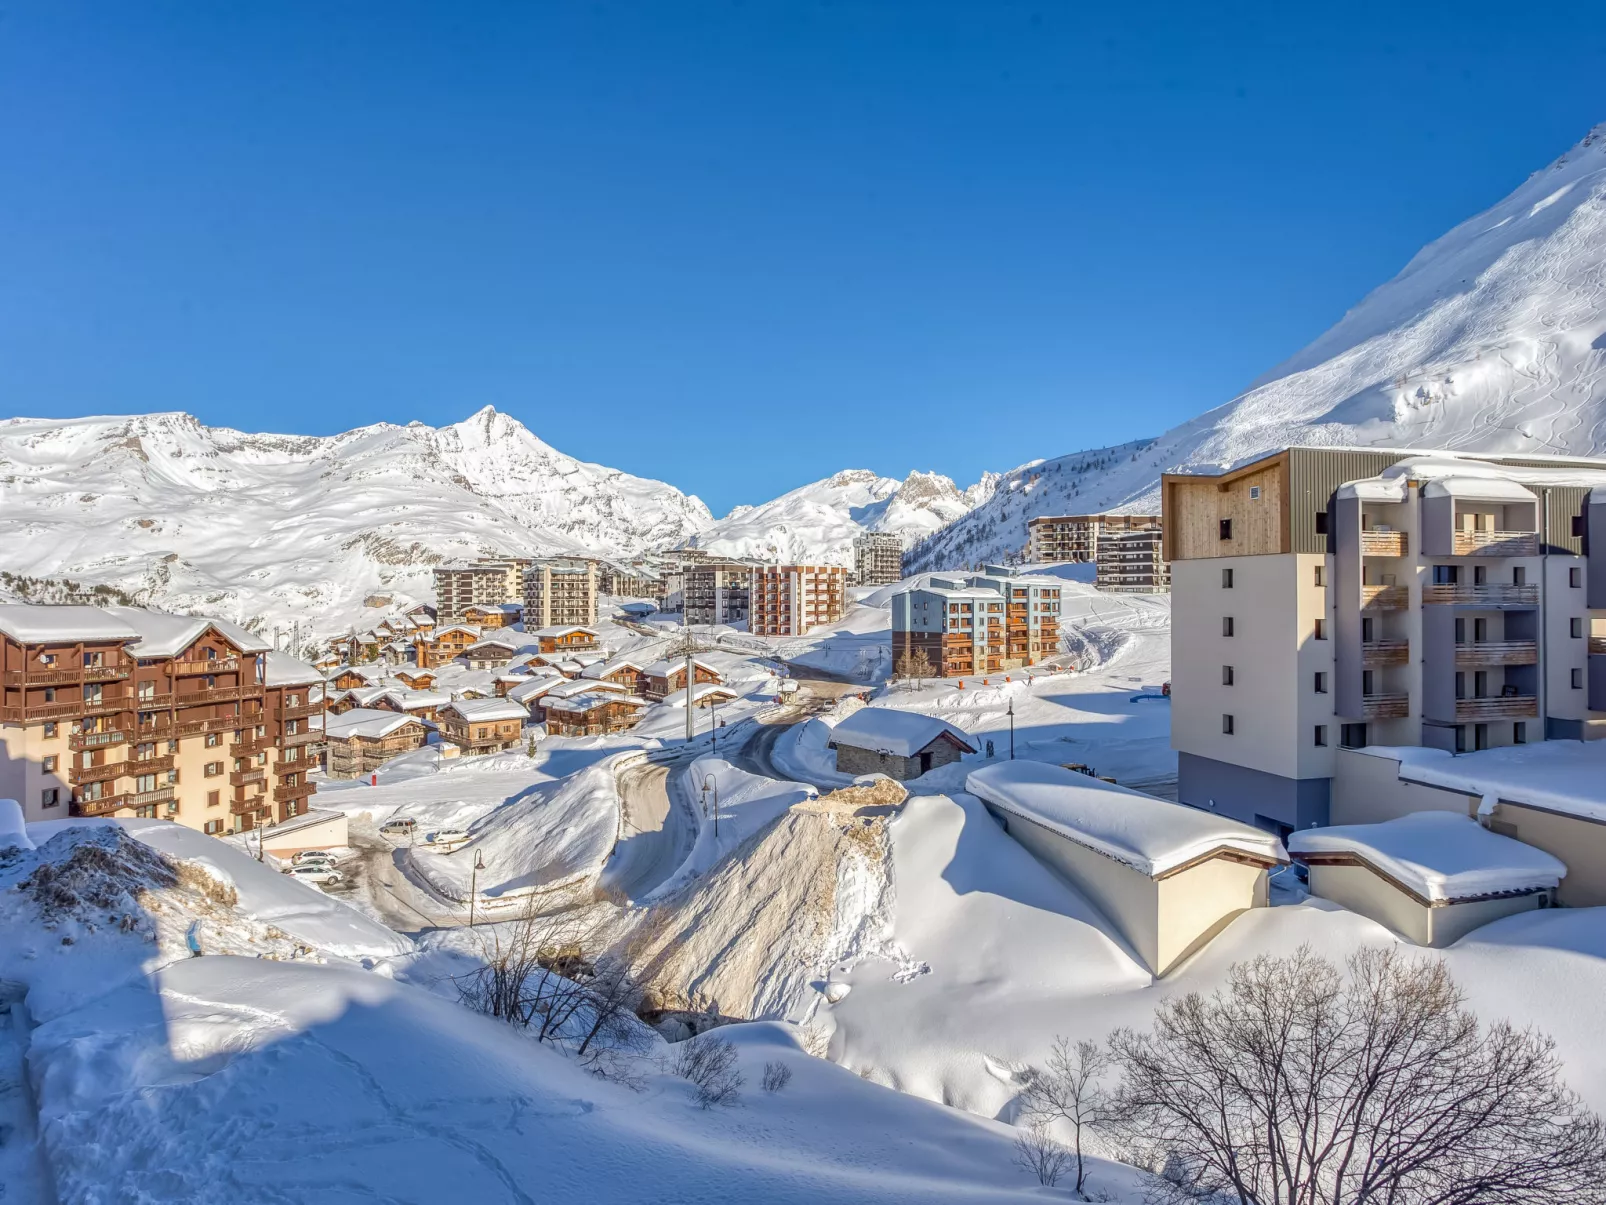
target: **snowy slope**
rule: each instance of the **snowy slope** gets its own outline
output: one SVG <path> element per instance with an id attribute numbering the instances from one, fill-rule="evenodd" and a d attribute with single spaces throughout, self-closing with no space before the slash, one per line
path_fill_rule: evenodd
<path id="1" fill-rule="evenodd" d="M 697 535 L 691 544 L 720 554 L 790 562 L 852 565 L 852 538 L 866 531 L 893 532 L 901 537 L 906 547 L 962 517 L 990 495 L 996 476 L 989 474 L 968 490 L 960 490 L 950 478 L 933 473 L 913 472 L 902 482 L 854 468 L 799 488 L 759 506 L 741 507 Z"/>
<path id="2" fill-rule="evenodd" d="M 1605 124 L 1492 208 L 1463 223 L 1419 252 L 1397 276 L 1368 295 L 1327 332 L 1230 402 L 1152 440 L 1026 464 L 1003 477 L 992 499 L 918 549 L 913 568 L 942 567 L 1001 555 L 1024 545 L 1029 516 L 1120 509 L 1158 512 L 1158 474 L 1169 466 L 1222 466 L 1292 444 L 1443 448 L 1478 452 L 1588 454 L 1606 450 L 1606 130 Z"/>
<path id="3" fill-rule="evenodd" d="M 430 600 L 430 568 L 440 561 L 485 553 L 546 554 L 587 549 L 597 554 L 626 554 L 681 541 L 713 518 L 701 501 L 669 486 L 570 458 L 544 444 L 516 420 L 487 407 L 463 422 L 443 427 L 380 424 L 326 437 L 255 434 L 205 426 L 184 413 L 64 420 L 11 419 L 0 423 L 0 568 L 23 574 L 110 583 L 172 609 L 203 611 L 250 623 L 303 619 L 324 633 L 357 621 L 371 592 Z"/>

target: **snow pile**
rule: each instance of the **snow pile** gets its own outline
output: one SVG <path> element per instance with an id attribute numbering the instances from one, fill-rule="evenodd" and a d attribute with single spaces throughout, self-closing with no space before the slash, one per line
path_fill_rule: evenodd
<path id="1" fill-rule="evenodd" d="M 967 790 L 1000 809 L 1034 821 L 1153 878 L 1218 850 L 1234 850 L 1278 862 L 1287 861 L 1281 842 L 1270 833 L 1194 808 L 1169 802 L 1071 770 L 1039 762 L 1015 761 L 988 766 L 968 774 Z"/>
<path id="2" fill-rule="evenodd" d="M 1568 870 L 1563 863 L 1544 851 L 1487 830 L 1470 817 L 1447 812 L 1420 812 L 1380 823 L 1305 830 L 1290 835 L 1288 849 L 1297 858 L 1312 854 L 1349 853 L 1423 898 L 1433 900 L 1461 900 L 1496 894 L 1556 888 Z"/>
<path id="3" fill-rule="evenodd" d="M 1364 752 L 1399 761 L 1401 779 L 1484 797 L 1488 796 L 1606 822 L 1606 742 L 1547 741 L 1533 744 L 1507 746 L 1458 755 L 1428 747 L 1368 747 Z"/>
<path id="4" fill-rule="evenodd" d="M 945 721 L 913 712 L 873 706 L 859 709 L 840 721 L 832 730 L 830 742 L 906 758 L 911 757 L 946 735 L 959 744 L 965 752 L 975 752 L 975 747 L 968 736 Z"/>
<path id="5" fill-rule="evenodd" d="M 19 802 L 13 799 L 0 799 L 0 849 L 14 846 L 26 850 L 34 849 L 34 844 L 27 834 L 23 811 Z"/>

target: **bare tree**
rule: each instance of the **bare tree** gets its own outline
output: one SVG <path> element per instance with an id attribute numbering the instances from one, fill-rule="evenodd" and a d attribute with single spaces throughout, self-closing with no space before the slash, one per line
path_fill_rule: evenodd
<path id="1" fill-rule="evenodd" d="M 1072 1131 L 1076 1178 L 1074 1187 L 1079 1196 L 1083 1193 L 1085 1179 L 1084 1132 L 1104 1126 L 1110 1118 L 1109 1097 L 1100 1081 L 1110 1068 L 1112 1060 L 1108 1051 L 1098 1043 L 1083 1040 L 1072 1045 L 1066 1037 L 1056 1037 L 1045 1067 L 1036 1070 L 1019 1097 L 1020 1115 L 1031 1125 L 1048 1124 L 1055 1120 L 1067 1121 Z"/>
<path id="2" fill-rule="evenodd" d="M 1392 949 L 1359 953 L 1348 960 L 1348 976 L 1306 947 L 1287 958 L 1260 957 L 1232 967 L 1226 987 L 1207 997 L 1195 993 L 1161 1003 L 1152 1033 L 1117 1030 L 1110 1047 L 1124 1078 L 1115 1099 L 1116 1125 L 1131 1155 L 1159 1172 L 1163 1189 L 1173 1201 L 1236 1201 L 1244 1205 L 1555 1205 L 1606 1200 L 1606 1148 L 1601 1121 L 1562 1083 L 1552 1041 L 1502 1022 L 1482 1029 L 1440 960 L 1409 958 Z"/>
<path id="3" fill-rule="evenodd" d="M 553 1041 L 569 1035 L 571 1024 L 592 999 L 585 983 L 596 975 L 594 966 L 587 960 L 583 950 L 595 933 L 576 913 L 541 915 L 533 900 L 516 920 L 480 930 L 482 965 L 456 980 L 461 1000 L 471 1008 L 519 1027 L 535 1029 L 538 1040 Z"/>
<path id="4" fill-rule="evenodd" d="M 1047 1123 L 1039 1121 L 1017 1131 L 1015 1142 L 1015 1159 L 1018 1164 L 1036 1176 L 1039 1183 L 1046 1187 L 1054 1187 L 1072 1161 L 1071 1152 L 1051 1137 Z"/>
<path id="5" fill-rule="evenodd" d="M 916 650 L 912 652 L 905 652 L 896 662 L 894 668 L 895 675 L 900 679 L 918 682 L 922 679 L 933 677 L 935 671 L 925 650 Z"/>
<path id="6" fill-rule="evenodd" d="M 761 1086 L 766 1093 L 775 1093 L 784 1089 L 789 1083 L 792 1076 L 791 1069 L 780 1061 L 770 1061 L 765 1064 L 761 1081 Z"/>
<path id="7" fill-rule="evenodd" d="M 678 1043 L 670 1068 L 673 1074 L 691 1081 L 696 1088 L 695 1099 L 702 1108 L 707 1109 L 717 1104 L 733 1104 L 739 1099 L 740 1089 L 745 1081 L 737 1065 L 737 1051 L 729 1040 L 710 1035 Z"/>

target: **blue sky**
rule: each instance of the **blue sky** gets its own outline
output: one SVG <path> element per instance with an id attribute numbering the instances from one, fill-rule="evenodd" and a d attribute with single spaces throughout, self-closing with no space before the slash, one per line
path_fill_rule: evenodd
<path id="1" fill-rule="evenodd" d="M 10 6 L 0 25 L 0 414 L 44 416 L 177 409 L 246 429 L 326 433 L 376 421 L 454 422 L 489 402 L 568 453 L 675 482 L 722 512 L 852 465 L 893 475 L 933 468 L 967 483 L 983 470 L 1154 433 L 1222 402 L 1312 338 L 1429 240 L 1502 196 L 1606 117 L 1606 28 L 1597 5 L 1549 6 L 1529 20 L 1504 5 L 1111 5 L 743 0 L 501 4 L 65 3 Z"/>

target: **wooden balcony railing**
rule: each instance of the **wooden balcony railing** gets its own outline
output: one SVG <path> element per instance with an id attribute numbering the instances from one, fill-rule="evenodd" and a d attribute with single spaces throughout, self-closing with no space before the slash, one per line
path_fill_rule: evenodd
<path id="1" fill-rule="evenodd" d="M 316 785 L 308 780 L 292 785 L 279 785 L 274 788 L 272 794 L 275 801 L 281 802 L 310 796 L 316 792 Z"/>
<path id="2" fill-rule="evenodd" d="M 170 785 L 148 791 L 132 793 L 127 797 L 128 801 L 125 806 L 141 807 L 173 802 L 175 798 L 175 789 Z"/>
<path id="3" fill-rule="evenodd" d="M 1360 534 L 1360 551 L 1363 556 L 1401 557 L 1408 554 L 1408 543 L 1407 532 L 1364 530 Z"/>
<path id="4" fill-rule="evenodd" d="M 230 745 L 230 753 L 235 757 L 252 756 L 275 746 L 275 737 L 270 733 L 257 734 L 253 731 L 246 731 Z"/>
<path id="5" fill-rule="evenodd" d="M 1537 664 L 1538 659 L 1537 643 L 1533 641 L 1489 641 L 1458 644 L 1455 650 L 1455 664 L 1457 668 Z"/>
<path id="6" fill-rule="evenodd" d="M 136 695 L 133 701 L 134 710 L 151 711 L 167 710 L 172 708 L 175 696 L 172 691 L 157 693 L 147 693 Z"/>
<path id="7" fill-rule="evenodd" d="M 1407 587 L 1396 585 L 1363 585 L 1361 589 L 1361 608 L 1365 610 L 1381 611 L 1404 610 L 1409 606 L 1409 591 Z"/>
<path id="8" fill-rule="evenodd" d="M 276 713 L 280 720 L 302 718 L 323 713 L 326 701 L 320 700 L 300 704 L 292 707 L 288 706 L 280 708 Z"/>
<path id="9" fill-rule="evenodd" d="M 92 716 L 116 714 L 129 708 L 129 700 L 113 698 L 97 702 L 76 701 L 46 704 L 31 704 L 26 707 L 16 706 L 0 707 L 0 722 L 19 723 L 69 720 Z"/>
<path id="10" fill-rule="evenodd" d="M 1538 556 L 1538 535 L 1530 532 L 1492 531 L 1454 531 L 1452 543 L 1452 554 L 1458 556 Z"/>
<path id="11" fill-rule="evenodd" d="M 1422 600 L 1425 605 L 1504 606 L 1530 606 L 1538 604 L 1538 588 L 1536 584 L 1488 583 L 1482 584 L 1436 584 L 1423 587 Z"/>
<path id="12" fill-rule="evenodd" d="M 121 808 L 130 806 L 130 795 L 118 793 L 93 799 L 75 800 L 71 806 L 72 814 L 83 817 L 91 817 L 107 815 Z"/>
<path id="13" fill-rule="evenodd" d="M 228 673 L 238 672 L 240 665 L 240 658 L 235 656 L 221 658 L 172 661 L 165 668 L 170 675 L 181 676 Z"/>
<path id="14" fill-rule="evenodd" d="M 266 783 L 266 767 L 255 767 L 244 770 L 234 771 L 229 774 L 229 783 L 235 787 L 242 787 L 254 783 Z"/>
<path id="15" fill-rule="evenodd" d="M 1362 663 L 1364 667 L 1373 668 L 1407 664 L 1409 660 L 1409 642 L 1405 640 L 1375 640 L 1362 642 Z"/>
<path id="16" fill-rule="evenodd" d="M 226 716 L 180 722 L 171 725 L 162 734 L 176 738 L 204 733 L 221 733 L 242 728 L 246 722 L 246 717 Z M 142 727 L 141 734 L 147 731 Z"/>
<path id="17" fill-rule="evenodd" d="M 1490 719 L 1531 717 L 1537 715 L 1537 699 L 1533 696 L 1495 696 L 1483 698 L 1456 699 L 1456 721 L 1477 721 Z"/>
<path id="18" fill-rule="evenodd" d="M 139 775 L 157 773 L 164 773 L 174 768 L 175 758 L 170 755 L 160 755 L 143 759 L 133 759 L 123 763 L 123 772 L 130 775 Z"/>
<path id="19" fill-rule="evenodd" d="M 1376 694 L 1363 696 L 1362 718 L 1368 720 L 1377 720 L 1407 717 L 1409 713 L 1409 695 L 1404 693 L 1393 693 L 1389 694 Z"/>
<path id="20" fill-rule="evenodd" d="M 209 705 L 214 703 L 227 702 L 259 697 L 263 694 L 263 688 L 259 685 L 235 686 L 205 688 L 193 691 L 177 692 L 173 695 L 173 706 L 180 708 Z"/>
<path id="21" fill-rule="evenodd" d="M 104 747 L 121 743 L 129 739 L 130 733 L 119 728 L 100 731 L 75 733 L 69 735 L 68 742 L 69 749 L 75 751 Z"/>
<path id="22" fill-rule="evenodd" d="M 1606 637 L 1600 636 L 1591 636 L 1588 640 L 1588 653 L 1591 655 L 1606 655 Z"/>
<path id="23" fill-rule="evenodd" d="M 74 785 L 80 785 L 96 782 L 111 781 L 129 772 L 124 762 L 113 762 L 100 765 L 86 767 L 75 763 L 70 765 L 68 771 L 68 781 Z"/>
<path id="24" fill-rule="evenodd" d="M 124 680 L 132 671 L 132 663 L 101 666 L 37 669 L 6 671 L 0 675 L 0 682 L 7 686 L 15 687 L 75 684 L 80 682 L 95 683 Z"/>

